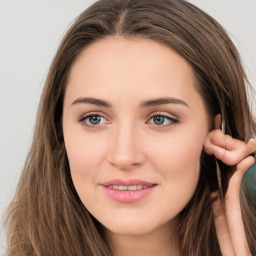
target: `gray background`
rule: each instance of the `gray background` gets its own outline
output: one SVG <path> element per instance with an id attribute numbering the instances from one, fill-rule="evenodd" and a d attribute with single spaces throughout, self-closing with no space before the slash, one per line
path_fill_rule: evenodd
<path id="1" fill-rule="evenodd" d="M 40 96 L 51 60 L 64 33 L 75 17 L 94 1 L 86 0 L 16 0 L 0 0 L 0 219 L 14 192 L 27 153 L 31 143 L 35 117 Z M 194 3 L 216 18 L 227 30 L 241 53 L 244 65 L 252 85 L 256 88 L 256 0 L 190 0 Z M 4 254 L 5 242 L 4 231 L 0 225 L 0 255 Z"/>

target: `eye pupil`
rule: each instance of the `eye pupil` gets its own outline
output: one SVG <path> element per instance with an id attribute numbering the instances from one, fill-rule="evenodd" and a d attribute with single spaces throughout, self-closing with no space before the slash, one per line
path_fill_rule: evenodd
<path id="1" fill-rule="evenodd" d="M 155 116 L 154 118 L 153 116 L 154 123 L 158 125 L 160 125 L 164 123 L 165 118 L 162 116 Z"/>
<path id="2" fill-rule="evenodd" d="M 89 118 L 89 122 L 94 125 L 96 125 L 100 123 L 101 119 L 101 117 L 97 115 L 93 115 L 95 116 L 90 116 Z"/>

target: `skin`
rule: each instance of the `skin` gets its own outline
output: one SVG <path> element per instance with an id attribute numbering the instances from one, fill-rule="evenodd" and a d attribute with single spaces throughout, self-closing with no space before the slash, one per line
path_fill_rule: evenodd
<path id="1" fill-rule="evenodd" d="M 214 130 L 209 133 L 204 144 L 205 150 L 208 154 L 214 154 L 215 157 L 219 159 L 224 163 L 231 166 L 236 166 L 236 169 L 229 182 L 228 189 L 223 202 L 222 203 L 218 192 L 212 193 L 211 198 L 214 200 L 213 205 L 213 212 L 215 219 L 215 223 L 217 235 L 221 251 L 223 256 L 251 255 L 246 238 L 241 212 L 240 199 L 239 201 L 240 187 L 243 176 L 248 169 L 255 163 L 255 159 L 252 156 L 246 157 L 250 154 L 254 153 L 256 148 L 256 139 L 250 139 L 247 143 L 234 139 L 227 135 L 225 135 L 219 130 Z"/>
<path id="2" fill-rule="evenodd" d="M 185 60 L 166 46 L 150 40 L 140 39 L 125 39 L 121 37 L 111 37 L 92 44 L 83 51 L 72 66 L 65 94 L 63 110 L 63 133 L 73 182 L 78 194 L 88 211 L 105 227 L 115 255 L 160 255 L 179 255 L 175 234 L 178 213 L 185 207 L 193 195 L 197 185 L 200 169 L 200 156 L 203 149 L 208 153 L 216 155 L 224 162 L 230 160 L 222 150 L 227 151 L 220 142 L 217 132 L 213 133 L 209 132 L 209 119 L 202 99 L 195 87 L 195 81 L 192 68 Z M 119 203 L 108 196 L 103 189 L 102 183 L 114 179 L 138 179 L 158 184 L 151 194 L 135 203 Z M 232 163 L 238 163 L 247 156 L 249 151 L 245 143 L 229 147 L 230 152 L 234 152 Z M 144 102 L 167 97 L 171 97 L 176 100 L 169 103 L 156 105 L 142 106 Z M 112 106 L 101 106 L 79 100 L 86 97 L 100 99 Z M 156 123 L 154 116 L 165 115 L 163 124 Z M 91 123 L 87 115 L 92 115 L 101 123 L 95 124 Z M 243 172 L 253 161 L 247 159 L 248 163 L 240 165 Z M 237 148 L 242 149 L 237 153 Z"/>

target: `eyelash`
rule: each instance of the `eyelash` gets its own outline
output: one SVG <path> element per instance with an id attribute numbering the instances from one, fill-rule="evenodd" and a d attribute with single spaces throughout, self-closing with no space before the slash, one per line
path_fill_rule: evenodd
<path id="1" fill-rule="evenodd" d="M 159 125 L 153 124 L 152 125 L 159 127 L 163 127 L 161 128 L 168 127 L 174 125 L 176 125 L 179 121 L 179 120 L 168 115 L 161 113 L 153 113 L 155 114 L 151 114 L 149 118 L 150 121 L 153 118 L 160 117 L 168 120 L 168 124 L 163 124 Z"/>
<path id="2" fill-rule="evenodd" d="M 158 124 L 151 123 L 151 125 L 155 125 L 154 126 L 163 128 L 178 124 L 176 123 L 179 123 L 179 120 L 168 115 L 161 113 L 155 113 L 150 115 L 148 120 L 150 120 L 146 122 L 148 123 L 151 119 L 158 117 L 165 118 L 164 123 L 166 119 L 168 120 L 168 124 L 162 124 L 156 125 Z M 108 119 L 98 113 L 91 113 L 86 115 L 85 115 L 80 118 L 79 121 L 82 125 L 88 128 L 95 129 L 99 128 L 103 125 L 106 125 L 104 124 L 87 124 L 89 123 L 85 120 L 87 119 L 95 117 L 98 117 L 103 118 L 107 120 Z"/>

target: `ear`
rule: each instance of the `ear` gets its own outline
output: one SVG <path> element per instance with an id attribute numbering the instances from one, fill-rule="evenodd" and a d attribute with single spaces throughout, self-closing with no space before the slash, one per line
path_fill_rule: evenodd
<path id="1" fill-rule="evenodd" d="M 222 124 L 222 118 L 220 113 L 216 115 L 214 121 L 214 129 L 221 129 L 222 127 L 221 128 Z"/>

